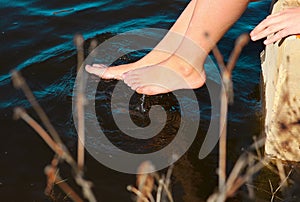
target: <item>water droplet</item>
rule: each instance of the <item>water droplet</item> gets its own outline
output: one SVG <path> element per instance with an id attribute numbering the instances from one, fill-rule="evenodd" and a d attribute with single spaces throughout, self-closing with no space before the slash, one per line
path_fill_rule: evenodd
<path id="1" fill-rule="evenodd" d="M 143 94 L 140 100 L 141 100 L 140 109 L 141 112 L 144 113 L 146 112 L 146 109 L 144 108 L 145 98 L 145 94 Z"/>

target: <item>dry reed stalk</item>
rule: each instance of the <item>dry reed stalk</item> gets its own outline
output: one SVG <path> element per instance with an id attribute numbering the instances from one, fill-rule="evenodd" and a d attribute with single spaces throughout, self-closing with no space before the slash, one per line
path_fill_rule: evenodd
<path id="1" fill-rule="evenodd" d="M 136 188 L 132 186 L 127 186 L 127 190 L 134 193 L 137 197 L 137 202 L 143 202 L 147 201 L 152 202 L 160 202 L 165 199 L 163 198 L 166 196 L 168 200 L 168 201 L 172 202 L 174 201 L 170 190 L 169 189 L 170 184 L 171 180 L 170 180 L 172 173 L 174 165 L 171 165 L 168 169 L 166 176 L 166 178 L 163 174 L 161 177 L 158 173 L 154 172 L 154 167 L 151 162 L 147 161 L 144 161 L 139 167 L 137 172 L 141 174 L 137 174 L 137 180 L 136 184 L 138 188 Z M 154 186 L 157 186 L 155 200 L 153 194 L 153 190 L 155 190 Z"/>
<path id="2" fill-rule="evenodd" d="M 83 48 L 84 43 L 84 39 L 82 35 L 80 34 L 76 34 L 74 37 L 74 43 L 76 47 L 77 51 L 77 71 L 78 73 L 83 63 L 84 59 L 84 46 Z"/>
<path id="3" fill-rule="evenodd" d="M 149 198 L 151 195 L 152 197 L 152 193 L 154 186 L 154 179 L 153 175 L 149 174 L 152 172 L 153 174 L 154 170 L 154 167 L 151 162 L 147 161 L 145 161 L 139 166 L 138 171 L 137 177 L 136 184 L 138 188 L 139 191 L 145 196 Z M 137 202 L 141 202 L 141 200 L 139 196 L 138 195 Z"/>
<path id="4" fill-rule="evenodd" d="M 169 201 L 171 202 L 175 201 L 174 200 L 171 193 L 170 188 L 170 184 L 171 180 L 170 180 L 174 166 L 175 165 L 171 165 L 168 169 L 166 176 L 166 178 L 164 175 L 160 176 L 159 175 L 155 173 L 154 176 L 159 185 L 161 185 L 163 189 L 162 189 L 160 194 L 165 193 L 167 196 Z"/>
<path id="5" fill-rule="evenodd" d="M 73 164 L 74 164 L 74 161 L 72 157 L 67 155 L 65 155 L 64 151 L 61 146 L 58 145 L 43 128 L 32 118 L 27 114 L 25 110 L 19 107 L 16 107 L 14 111 L 14 116 L 16 119 L 21 118 L 38 133 L 40 136 L 55 153 L 62 158 L 64 158 L 68 163 Z"/>
<path id="6" fill-rule="evenodd" d="M 250 180 L 253 175 L 267 164 L 268 164 L 268 159 L 258 159 L 253 155 L 249 153 L 245 152 L 239 158 L 231 172 L 226 184 L 226 197 L 230 197 L 231 196 L 244 184 L 248 181 Z M 265 140 L 263 137 L 262 139 L 258 141 L 251 145 L 249 149 L 252 150 L 257 148 L 261 148 L 264 144 Z M 247 168 L 244 175 L 240 177 L 240 175 L 246 167 L 248 167 Z M 254 161 L 258 161 L 258 163 L 254 163 Z"/>
<path id="7" fill-rule="evenodd" d="M 285 187 L 287 186 L 286 177 L 287 177 L 285 172 L 284 167 L 281 161 L 277 159 L 276 160 L 276 165 L 278 170 L 278 174 L 280 178 L 282 186 Z"/>
<path id="8" fill-rule="evenodd" d="M 37 132 L 40 136 L 48 145 L 58 156 L 58 157 L 53 159 L 50 166 L 45 167 L 45 172 L 48 177 L 48 181 L 46 189 L 46 193 L 50 193 L 54 183 L 61 181 L 61 180 L 57 171 L 58 159 L 56 158 L 63 158 L 70 164 L 74 164 L 75 163 L 71 156 L 65 155 L 65 153 L 58 144 L 53 141 L 44 129 L 21 108 L 16 108 L 15 111 L 15 117 L 17 118 L 21 118 Z M 68 184 L 64 183 L 60 183 L 59 186 L 68 196 L 69 197 L 76 202 L 80 202 L 83 201 L 71 188 Z"/>
<path id="9" fill-rule="evenodd" d="M 140 197 L 138 198 L 140 199 L 144 202 L 150 202 L 147 197 L 146 198 L 142 192 L 141 192 L 136 188 L 130 185 L 128 185 L 127 188 L 128 191 L 133 192 L 136 196 Z"/>
<path id="10" fill-rule="evenodd" d="M 282 188 L 286 186 L 287 186 L 287 181 L 292 172 L 292 170 L 290 170 L 287 176 L 283 179 L 282 179 L 280 184 L 276 189 L 274 193 L 273 188 L 273 187 L 271 183 L 271 181 L 269 181 L 270 185 L 270 189 L 271 189 L 272 196 L 270 201 L 273 202 L 275 197 L 276 197 L 277 192 Z"/>
<path id="11" fill-rule="evenodd" d="M 79 34 L 78 34 L 74 36 L 74 42 L 76 46 L 77 50 L 77 72 L 79 79 L 79 85 L 77 95 L 76 105 L 77 109 L 78 127 L 78 141 L 77 156 L 77 160 L 78 168 L 81 172 L 76 174 L 75 179 L 76 183 L 82 187 L 84 196 L 91 202 L 96 202 L 96 199 L 91 189 L 92 185 L 92 183 L 83 179 L 82 174 L 83 176 L 83 171 L 85 158 L 84 156 L 85 152 L 84 147 L 85 149 L 85 129 L 84 108 L 86 101 L 84 90 L 86 85 L 85 78 L 84 80 L 85 73 L 83 68 L 81 68 L 84 64 L 84 38 Z M 90 47 L 90 51 L 95 45 L 95 43 L 93 42 Z"/>
<path id="12" fill-rule="evenodd" d="M 80 77 L 79 81 L 79 88 L 78 86 L 79 91 L 77 93 L 76 107 L 77 107 L 78 128 L 78 139 L 77 158 L 78 168 L 83 171 L 84 163 L 84 153 L 85 135 L 85 131 L 84 110 L 85 101 L 84 90 L 84 85 L 83 78 L 82 78 L 84 73 L 81 67 L 83 65 L 84 57 L 84 50 L 83 46 L 84 42 L 82 35 L 78 34 L 74 36 L 74 42 L 76 46 L 77 50 L 77 71 L 78 75 L 76 76 Z"/>
<path id="13" fill-rule="evenodd" d="M 90 43 L 89 49 L 88 50 L 89 54 L 95 55 L 91 52 L 97 47 L 98 43 L 96 39 L 92 39 Z"/>
<path id="14" fill-rule="evenodd" d="M 58 185 L 62 191 L 66 194 L 66 196 L 73 200 L 75 202 L 83 202 L 83 201 L 79 195 L 65 182 L 67 180 L 62 180 L 59 174 L 59 172 L 57 168 L 59 161 L 59 157 L 57 156 L 55 156 L 50 165 L 45 168 L 45 173 L 48 179 L 47 186 L 45 192 L 49 196 L 53 188 L 54 184 Z"/>
<path id="15" fill-rule="evenodd" d="M 78 126 L 78 141 L 77 156 L 77 160 L 78 168 L 81 172 L 77 173 L 75 177 L 75 179 L 76 183 L 82 187 L 84 196 L 91 202 L 96 202 L 96 199 L 91 189 L 92 185 L 92 183 L 83 179 L 82 175 L 83 175 L 84 160 L 85 160 L 84 156 L 85 132 L 84 106 L 86 102 L 86 97 L 85 99 L 84 91 L 86 84 L 86 83 L 83 77 L 84 77 L 85 73 L 82 67 L 84 64 L 84 40 L 82 36 L 83 35 L 78 34 L 74 36 L 74 42 L 76 46 L 77 50 L 77 71 L 78 75 L 76 76 L 80 77 L 79 82 L 80 80 L 79 85 L 76 103 L 77 110 Z M 90 46 L 90 50 L 96 45 L 94 41 Z"/>
<path id="16" fill-rule="evenodd" d="M 156 196 L 156 202 L 161 202 L 163 187 L 163 183 L 164 179 L 162 178 L 163 179 L 159 179 L 158 184 L 158 186 Z"/>
<path id="17" fill-rule="evenodd" d="M 253 184 L 253 178 L 251 177 L 245 184 L 247 188 L 249 197 L 252 200 L 254 200 L 255 196 L 255 194 L 254 190 L 252 186 L 249 186 L 249 184 Z M 249 165 L 247 166 L 252 167 L 254 166 L 254 162 L 253 157 L 249 155 L 247 160 Z"/>
<path id="18" fill-rule="evenodd" d="M 227 71 L 232 72 L 233 68 L 234 69 L 236 62 L 237 62 L 241 52 L 242 52 L 242 50 L 248 43 L 250 39 L 249 34 L 245 33 L 241 35 L 237 38 L 234 48 L 230 55 L 229 60 L 226 67 Z"/>
<path id="19" fill-rule="evenodd" d="M 249 165 L 249 164 L 254 166 L 255 165 L 253 161 L 256 160 L 261 162 L 265 162 L 263 160 L 254 158 L 256 157 L 250 154 L 247 151 L 243 153 L 236 162 L 228 178 L 226 183 L 227 191 L 232 189 L 232 187 L 236 186 L 235 184 L 240 174 L 247 165 Z M 263 137 L 262 139 L 252 144 L 249 149 L 251 150 L 259 148 L 263 146 L 265 141 L 265 140 Z"/>
<path id="20" fill-rule="evenodd" d="M 76 175 L 75 178 L 77 184 L 82 187 L 84 196 L 91 202 L 95 202 L 96 200 L 92 192 L 91 188 L 92 184 L 89 182 L 83 179 L 82 174 L 78 168 L 76 163 L 70 154 L 65 152 L 65 149 L 64 149 L 54 141 L 51 138 L 47 132 L 33 119 L 23 110 L 20 108 L 16 108 L 15 111 L 15 117 L 17 118 L 21 118 L 37 132 L 40 136 L 47 144 L 58 156 L 66 161 L 72 168 Z M 66 187 L 65 185 L 62 186 Z"/>
<path id="21" fill-rule="evenodd" d="M 252 154 L 246 151 L 239 158 L 235 164 L 227 180 L 223 190 L 222 191 L 222 192 L 219 191 L 211 195 L 208 200 L 209 202 L 224 201 L 228 198 L 233 196 L 239 188 L 251 180 L 253 175 L 263 168 L 267 163 L 268 165 L 268 160 L 267 158 L 263 159 L 258 159 Z M 255 143 L 248 149 L 253 150 L 257 147 L 261 148 L 264 144 L 264 138 Z"/>
<path id="22" fill-rule="evenodd" d="M 253 137 L 253 142 L 255 143 L 254 146 L 256 153 L 258 157 L 258 159 L 262 159 L 262 154 L 260 150 L 259 144 L 264 144 L 265 142 L 265 138 L 262 138 L 259 140 L 258 141 L 256 136 Z M 261 141 L 262 141 L 262 143 L 258 142 Z"/>
<path id="23" fill-rule="evenodd" d="M 67 197 L 68 197 L 74 201 L 75 202 L 84 202 L 84 200 L 80 198 L 80 196 L 68 185 L 65 181 L 61 179 L 59 175 L 57 175 L 55 179 L 55 184 L 59 186 L 60 188 L 61 189 L 66 193 Z"/>
<path id="24" fill-rule="evenodd" d="M 230 174 L 229 178 L 226 181 L 226 131 L 227 125 L 226 121 L 222 125 L 222 120 L 228 120 L 227 119 L 228 107 L 227 103 L 233 103 L 233 93 L 232 76 L 232 72 L 240 54 L 244 46 L 248 43 L 249 39 L 249 34 L 242 34 L 236 41 L 234 49 L 231 54 L 227 65 L 224 64 L 223 57 L 217 47 L 213 48 L 213 53 L 216 59 L 221 71 L 222 75 L 222 79 L 225 89 L 222 89 L 221 94 L 220 124 L 220 128 L 224 127 L 224 129 L 220 131 L 219 156 L 219 168 L 218 172 L 219 176 L 219 192 L 212 195 L 209 199 L 209 201 L 218 201 L 222 202 L 226 200 L 226 198 L 231 197 L 242 185 L 251 180 L 253 175 L 264 167 L 268 162 L 267 158 L 261 159 L 261 154 L 258 152 L 259 158 L 257 163 L 254 162 L 258 160 L 252 156 L 246 154 L 246 153 L 239 158 Z M 258 151 L 258 148 L 264 144 L 264 140 L 260 140 L 259 145 L 255 142 L 254 147 Z M 246 169 L 244 175 L 240 177 L 242 170 Z M 253 197 L 253 189 L 251 196 Z"/>
<path id="25" fill-rule="evenodd" d="M 18 71 L 14 70 L 12 72 L 12 78 L 13 84 L 16 89 L 21 89 L 25 95 L 27 99 L 30 103 L 38 115 L 42 122 L 45 126 L 56 143 L 62 144 L 62 142 L 58 134 L 53 126 L 50 121 L 48 117 L 45 112 L 39 104 L 35 98 L 32 92 L 29 87 L 25 81 L 25 80 Z"/>
<path id="26" fill-rule="evenodd" d="M 237 177 L 234 182 L 233 185 L 227 187 L 226 190 L 226 198 L 231 197 L 235 194 L 238 189 L 252 178 L 252 176 L 262 169 L 264 167 L 265 167 L 266 162 L 269 162 L 265 159 L 262 159 L 262 161 L 260 161 L 247 169 L 246 173 L 241 177 Z"/>
<path id="27" fill-rule="evenodd" d="M 227 105 L 226 88 L 225 91 L 222 87 L 221 94 L 221 98 L 220 96 L 221 101 L 220 112 L 220 131 L 219 138 L 220 136 L 219 143 L 219 166 L 218 170 L 219 180 L 219 192 L 223 192 L 222 190 L 224 189 L 226 180 L 226 139 L 227 121 L 223 122 L 222 120 L 226 120 L 227 118 Z M 215 57 L 222 74 L 222 80 L 223 78 L 223 74 L 226 70 L 226 66 L 224 62 L 223 57 L 216 45 L 212 50 L 213 54 Z M 209 38 L 209 34 L 205 33 L 207 40 L 211 40 Z"/>
<path id="28" fill-rule="evenodd" d="M 49 119 L 44 111 L 40 106 L 36 100 L 32 92 L 19 72 L 13 71 L 12 75 L 12 79 L 15 87 L 22 89 L 24 93 L 41 119 L 43 123 L 48 130 L 52 137 L 33 119 L 23 110 L 20 108 L 15 109 L 15 118 L 21 118 L 35 130 L 47 144 L 58 156 L 66 161 L 72 168 L 75 174 L 74 178 L 77 184 L 82 187 L 83 193 L 85 197 L 91 202 L 95 202 L 96 200 L 93 193 L 91 189 L 92 184 L 84 179 L 83 178 L 83 173 L 81 169 L 79 169 L 76 163 L 70 154 L 66 147 L 61 140 L 58 134 L 50 122 Z M 69 186 L 64 184 L 62 186 L 65 188 Z"/>
<path id="29" fill-rule="evenodd" d="M 228 109 L 226 93 L 222 87 L 221 94 L 221 100 L 220 119 L 220 130 L 219 149 L 219 167 L 218 171 L 219 177 L 219 191 L 220 193 L 224 193 L 225 186 L 226 180 L 226 154 L 227 148 L 226 150 L 227 138 L 227 115 Z M 225 120 L 223 123 L 222 120 Z"/>
<path id="30" fill-rule="evenodd" d="M 77 173 L 75 177 L 74 177 L 77 184 L 82 187 L 82 191 L 85 198 L 88 199 L 89 202 L 95 202 L 97 201 L 93 193 L 92 188 L 92 184 L 91 182 L 84 179 L 81 173 Z"/>
<path id="31" fill-rule="evenodd" d="M 249 39 L 249 35 L 248 34 L 244 34 L 240 36 L 237 38 L 234 49 L 231 54 L 230 57 L 228 64 L 223 69 L 222 74 L 222 78 L 225 88 L 224 90 L 222 87 L 221 95 L 221 99 L 220 124 L 222 124 L 222 120 L 227 120 L 228 107 L 228 103 L 233 103 L 233 91 L 232 80 L 231 78 L 232 72 L 240 54 L 244 46 L 248 43 Z M 225 121 L 223 126 L 224 128 L 221 132 L 220 137 L 219 150 L 220 154 L 219 161 L 219 189 L 220 191 L 226 188 L 223 186 L 225 185 L 226 179 L 226 153 L 227 149 L 226 148 L 227 136 L 226 132 L 227 128 L 227 121 Z M 222 61 L 218 61 L 218 63 L 223 65 L 225 63 Z M 222 59 L 219 55 L 217 60 Z M 218 50 L 216 46 L 215 50 Z M 222 125 L 219 127 L 222 128 Z M 223 198 L 222 196 L 221 199 Z"/>
<path id="32" fill-rule="evenodd" d="M 59 159 L 58 155 L 55 155 L 52 161 L 51 160 L 51 165 L 46 167 L 45 170 L 46 171 L 47 169 L 47 174 L 45 171 L 45 173 L 47 176 L 47 185 L 45 190 L 45 194 L 49 196 L 53 193 L 53 189 L 55 182 L 56 177 L 59 171 L 58 171 L 57 167 L 59 163 Z"/>
<path id="33" fill-rule="evenodd" d="M 165 189 L 167 192 L 168 198 L 169 196 L 170 201 L 174 201 L 173 200 L 171 193 L 169 192 L 171 180 L 171 176 L 173 171 L 174 165 L 173 163 L 168 169 L 166 176 L 165 185 Z"/>

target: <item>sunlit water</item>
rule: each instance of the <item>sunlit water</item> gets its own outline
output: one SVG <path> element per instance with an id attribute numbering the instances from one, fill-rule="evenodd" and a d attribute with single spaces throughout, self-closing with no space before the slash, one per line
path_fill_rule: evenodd
<path id="1" fill-rule="evenodd" d="M 0 180 L 0 196 L 3 201 L 38 201 L 47 200 L 43 193 L 46 182 L 42 169 L 49 163 L 52 157 L 52 153 L 32 130 L 21 121 L 12 121 L 12 109 L 17 106 L 23 106 L 35 117 L 29 103 L 21 92 L 13 88 L 9 72 L 14 69 L 20 70 L 28 82 L 38 100 L 45 109 L 55 126 L 67 142 L 68 147 L 74 150 L 76 132 L 72 118 L 72 92 L 76 74 L 76 52 L 73 43 L 73 34 L 80 33 L 87 39 L 95 37 L 101 42 L 110 37 L 126 31 L 142 28 L 160 28 L 169 29 L 188 2 L 183 0 L 169 1 L 151 1 L 147 0 L 123 1 L 62 1 L 48 2 L 36 0 L 28 1 L 14 1 L 2 0 L 0 7 L 0 45 L 0 110 L 1 143 L 0 150 L 1 167 Z M 260 78 L 260 63 L 259 54 L 263 47 L 260 42 L 250 42 L 243 52 L 233 73 L 235 98 L 234 103 L 229 112 L 229 168 L 239 155 L 252 141 L 252 136 L 260 134 L 261 103 L 259 90 Z M 195 91 L 198 97 L 201 114 L 201 121 L 197 139 L 191 149 L 175 166 L 174 181 L 174 194 L 177 201 L 200 201 L 205 199 L 216 187 L 217 150 L 200 162 L 197 157 L 205 132 L 209 126 L 211 108 L 207 89 L 204 87 Z M 160 96 L 146 97 L 143 106 L 146 110 L 153 104 L 161 104 L 168 113 L 168 125 L 159 136 L 143 143 L 124 139 L 114 125 L 110 123 L 109 98 L 116 81 L 106 81 L 100 86 L 96 95 L 96 108 L 99 114 L 98 120 L 103 124 L 106 131 L 120 148 L 130 151 L 141 152 L 156 150 L 161 148 L 173 139 L 179 124 L 180 117 L 176 100 L 171 94 Z M 87 168 L 87 176 L 94 182 L 97 197 L 102 201 L 131 201 L 131 196 L 126 190 L 126 184 L 134 184 L 134 176 L 118 173 L 102 166 L 88 155 Z M 251 3 L 243 16 L 224 37 L 218 45 L 226 61 L 232 49 L 234 41 L 241 33 L 248 32 L 261 20 L 268 14 L 270 1 Z M 141 109 L 141 95 L 135 94 L 132 100 L 131 107 L 132 117 L 137 124 L 142 126 L 149 123 L 149 119 Z M 120 64 L 136 60 L 147 52 L 138 52 L 122 58 L 115 62 Z"/>

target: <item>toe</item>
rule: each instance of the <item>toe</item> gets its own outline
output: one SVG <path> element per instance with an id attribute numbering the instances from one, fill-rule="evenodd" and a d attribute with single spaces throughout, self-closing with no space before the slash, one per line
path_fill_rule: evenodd
<path id="1" fill-rule="evenodd" d="M 87 65 L 85 66 L 85 70 L 89 73 L 99 76 L 100 78 L 107 79 L 113 79 L 122 80 L 122 77 L 118 75 L 114 74 L 111 72 L 111 68 L 109 68 L 105 65 L 101 64 L 94 64 L 91 66 L 92 65 Z"/>
<path id="2" fill-rule="evenodd" d="M 135 75 L 127 75 L 123 76 L 123 78 L 124 82 L 128 85 L 131 85 L 135 83 L 141 83 L 140 77 L 139 77 Z"/>
<path id="3" fill-rule="evenodd" d="M 141 88 L 137 88 L 135 91 L 140 94 L 146 94 L 145 91 L 146 93 L 145 88 L 146 87 L 139 87 Z M 147 95 L 149 95 L 148 93 Z"/>
<path id="4" fill-rule="evenodd" d="M 107 68 L 99 67 L 103 69 L 104 69 L 103 73 L 101 77 L 104 79 L 112 79 L 123 80 L 122 76 L 114 73 L 115 72 L 113 72 L 111 67 Z"/>
<path id="5" fill-rule="evenodd" d="M 139 77 L 139 74 L 138 76 L 135 72 L 134 74 L 135 71 L 130 71 L 123 73 L 122 76 L 124 79 L 130 79 L 134 77 Z"/>
<path id="6" fill-rule="evenodd" d="M 126 84 L 133 90 L 135 90 L 141 86 L 141 84 L 138 79 L 136 80 L 124 80 L 125 84 Z"/>
<path id="7" fill-rule="evenodd" d="M 141 84 L 139 83 L 132 83 L 132 85 L 130 85 L 131 89 L 136 91 L 137 89 L 141 87 Z"/>
<path id="8" fill-rule="evenodd" d="M 140 87 L 136 89 L 136 92 L 141 94 L 152 95 L 156 95 L 170 92 L 171 90 L 166 89 L 162 87 L 156 86 L 145 86 L 141 87 L 140 85 Z"/>
<path id="9" fill-rule="evenodd" d="M 107 66 L 103 64 L 94 64 L 91 66 L 98 68 L 107 68 Z"/>
<path id="10" fill-rule="evenodd" d="M 139 87 L 141 88 L 137 88 L 136 91 L 137 93 L 141 94 L 145 94 L 144 91 L 145 93 L 144 87 Z"/>
<path id="11" fill-rule="evenodd" d="M 151 88 L 152 87 L 143 86 L 145 87 L 140 87 L 136 89 L 136 92 L 140 94 L 152 95 L 156 95 L 157 93 L 154 92 Z"/>
<path id="12" fill-rule="evenodd" d="M 88 65 L 86 65 L 85 68 L 85 70 L 89 73 L 96 75 L 100 77 L 103 75 L 105 69 L 104 68 L 100 68 Z"/>

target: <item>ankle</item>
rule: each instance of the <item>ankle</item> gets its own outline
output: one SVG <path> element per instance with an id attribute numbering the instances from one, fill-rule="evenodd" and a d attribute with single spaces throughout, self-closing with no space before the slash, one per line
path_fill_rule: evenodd
<path id="1" fill-rule="evenodd" d="M 198 73 L 198 79 L 195 79 L 194 83 L 191 85 L 193 85 L 193 89 L 196 89 L 201 87 L 205 84 L 206 80 L 206 74 L 204 70 L 200 72 L 196 72 Z"/>

